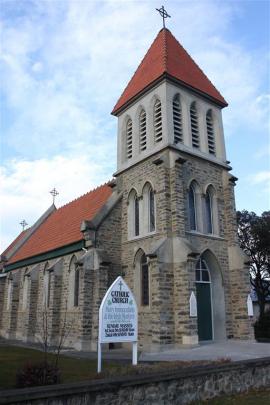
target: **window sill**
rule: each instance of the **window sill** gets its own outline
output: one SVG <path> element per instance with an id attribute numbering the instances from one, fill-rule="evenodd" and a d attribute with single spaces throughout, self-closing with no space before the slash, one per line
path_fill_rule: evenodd
<path id="1" fill-rule="evenodd" d="M 222 237 L 218 235 L 212 234 L 203 233 L 198 231 L 186 231 L 186 233 L 194 236 L 205 237 L 211 239 L 217 240 L 221 240 L 223 241 L 226 240 Z"/>
<path id="2" fill-rule="evenodd" d="M 125 243 L 131 242 L 143 239 L 150 238 L 156 235 L 159 235 L 159 232 L 153 231 L 155 232 L 150 232 L 143 235 L 133 236 L 128 238 L 128 239 Z"/>
<path id="3" fill-rule="evenodd" d="M 150 314 L 151 312 L 151 307 L 149 306 L 140 306 L 142 305 L 138 306 L 138 312 L 141 314 Z"/>

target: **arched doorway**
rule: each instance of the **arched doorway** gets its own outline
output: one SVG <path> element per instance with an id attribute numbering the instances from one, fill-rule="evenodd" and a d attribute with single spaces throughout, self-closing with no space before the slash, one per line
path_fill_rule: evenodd
<path id="1" fill-rule="evenodd" d="M 206 261 L 201 257 L 198 261 L 196 265 L 196 283 L 197 305 L 198 336 L 200 341 L 213 340 L 213 325 L 212 304 L 211 281 L 210 271 L 209 270 Z"/>
<path id="2" fill-rule="evenodd" d="M 196 265 L 196 281 L 197 303 L 198 336 L 200 341 L 209 340 L 213 340 L 218 341 L 226 339 L 226 328 L 225 323 L 226 323 L 225 300 L 222 274 L 220 266 L 216 257 L 210 250 L 206 250 L 201 256 Z"/>

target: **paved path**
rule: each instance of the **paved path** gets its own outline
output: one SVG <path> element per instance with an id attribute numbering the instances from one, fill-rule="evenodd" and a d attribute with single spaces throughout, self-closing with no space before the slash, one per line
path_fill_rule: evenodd
<path id="1" fill-rule="evenodd" d="M 259 343 L 252 341 L 235 341 L 232 340 L 228 341 L 216 343 L 208 342 L 192 348 L 182 348 L 154 353 L 139 353 L 138 357 L 139 361 L 145 361 L 149 362 L 156 361 L 174 361 L 181 360 L 185 361 L 200 360 L 214 360 L 222 358 L 228 358 L 234 361 L 259 358 L 270 357 L 270 343 Z M 131 361 L 132 356 L 132 352 L 124 349 L 114 349 L 109 351 L 103 351 L 103 359 L 110 359 L 124 362 Z M 65 349 L 60 353 L 70 357 L 89 359 L 97 359 L 97 352 L 80 351 L 76 351 L 72 349 Z M 42 345 L 25 343 L 13 340 L 0 339 L 0 345 L 10 345 L 33 348 L 35 349 L 42 350 Z"/>
<path id="2" fill-rule="evenodd" d="M 225 341 L 227 342 L 211 343 L 205 343 L 193 348 L 186 349 L 170 350 L 158 353 L 144 353 L 140 356 L 140 360 L 145 361 L 166 361 L 185 360 L 189 361 L 194 360 L 214 360 L 222 358 L 229 358 L 234 361 L 259 358 L 270 357 L 270 343 L 262 343 L 242 341 Z"/>

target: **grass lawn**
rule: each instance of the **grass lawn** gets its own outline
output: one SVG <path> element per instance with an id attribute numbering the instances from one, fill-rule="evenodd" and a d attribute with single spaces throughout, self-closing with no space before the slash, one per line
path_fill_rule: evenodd
<path id="1" fill-rule="evenodd" d="M 35 363 L 42 362 L 44 358 L 43 356 L 43 352 L 37 350 L 26 348 L 11 346 L 0 346 L 0 389 L 15 388 L 17 370 L 27 363 Z M 64 356 L 60 356 L 59 366 L 61 370 L 62 382 L 71 382 L 90 379 L 96 375 L 97 363 L 95 360 L 76 359 Z M 115 368 L 118 366 L 110 362 L 103 362 L 103 366 L 104 370 L 108 370 L 110 368 Z M 50 361 L 54 361 L 54 355 L 50 354 L 48 357 Z"/>
<path id="2" fill-rule="evenodd" d="M 263 389 L 265 390 L 255 391 L 251 391 L 247 393 L 230 396 L 224 396 L 216 398 L 212 400 L 201 402 L 197 402 L 192 405 L 270 405 L 270 389 Z"/>

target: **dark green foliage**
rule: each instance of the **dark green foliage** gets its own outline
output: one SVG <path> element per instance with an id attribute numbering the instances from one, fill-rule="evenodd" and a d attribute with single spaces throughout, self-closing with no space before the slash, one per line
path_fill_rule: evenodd
<path id="1" fill-rule="evenodd" d="M 58 368 L 53 365 L 49 363 L 42 362 L 35 364 L 28 363 L 21 369 L 17 372 L 16 379 L 16 388 L 22 388 L 36 386 L 57 384 L 60 383 L 60 372 Z"/>
<path id="2" fill-rule="evenodd" d="M 262 316 L 255 322 L 254 327 L 255 337 L 257 341 L 269 341 L 270 343 L 270 310 L 266 312 L 265 312 L 263 316 Z"/>
<path id="3" fill-rule="evenodd" d="M 265 305 L 270 295 L 270 211 L 264 212 L 260 217 L 253 212 L 249 212 L 244 210 L 241 212 L 237 212 L 238 231 L 238 235 L 240 246 L 250 259 L 250 281 L 252 286 L 255 290 L 258 298 L 258 302 L 260 310 L 260 317 L 264 316 L 265 309 Z"/>

